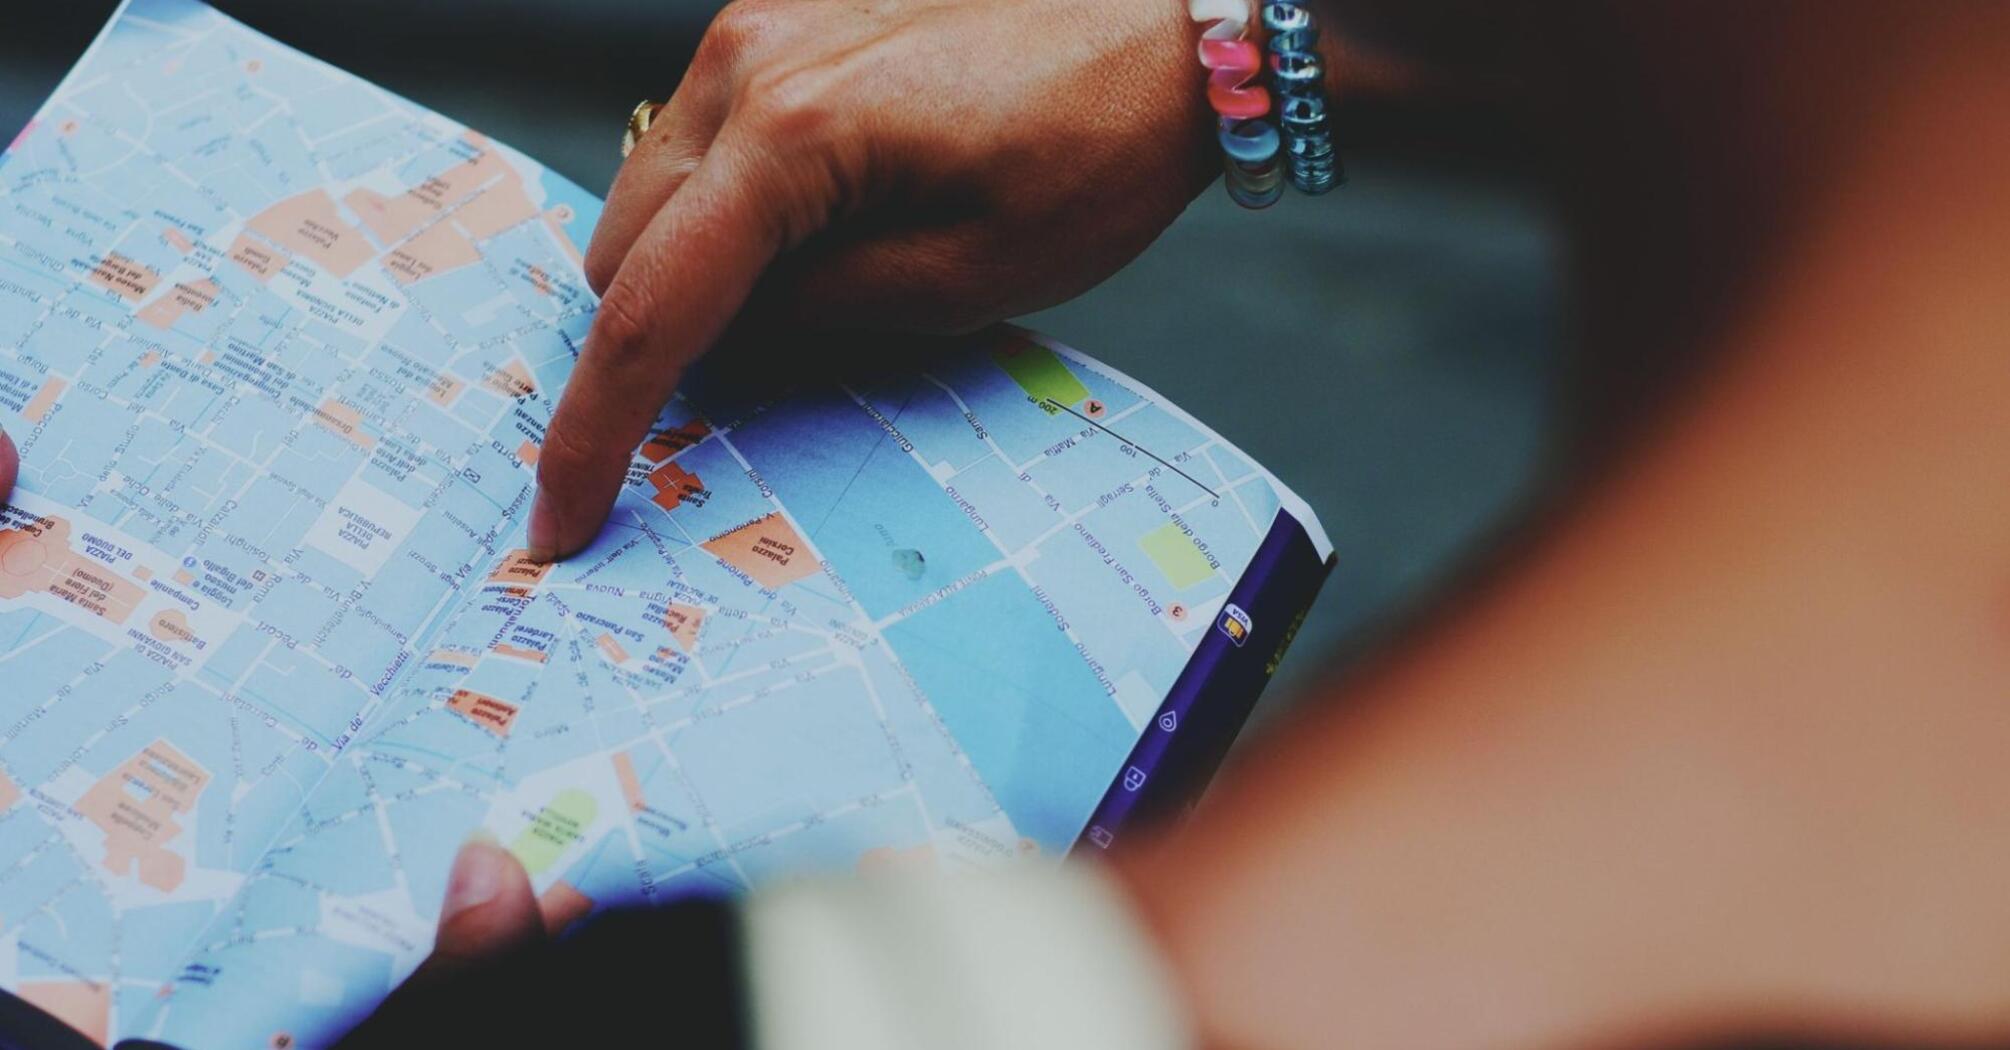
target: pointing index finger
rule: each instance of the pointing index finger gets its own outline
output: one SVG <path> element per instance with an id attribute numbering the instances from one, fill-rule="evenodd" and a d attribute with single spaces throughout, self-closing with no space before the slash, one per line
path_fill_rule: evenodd
<path id="1" fill-rule="evenodd" d="M 761 273 L 780 251 L 785 233 L 778 193 L 750 162 L 751 154 L 726 144 L 723 138 L 637 238 L 608 289 L 580 357 L 551 422 L 539 461 L 538 488 L 529 523 L 529 558 L 542 562 L 569 555 L 589 543 L 606 519 L 622 485 L 634 451 L 673 392 L 685 368 L 711 345 L 738 311 Z"/>

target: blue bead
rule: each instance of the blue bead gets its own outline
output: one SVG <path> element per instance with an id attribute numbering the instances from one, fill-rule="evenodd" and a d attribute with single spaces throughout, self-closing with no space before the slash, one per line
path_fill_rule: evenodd
<path id="1" fill-rule="evenodd" d="M 1225 172 L 1224 185 L 1232 200 L 1245 208 L 1258 209 L 1270 206 L 1281 196 L 1287 180 L 1280 164 L 1274 159 L 1257 164 L 1241 164 L 1231 159 L 1224 159 Z"/>
<path id="2" fill-rule="evenodd" d="M 1288 174 L 1289 181 L 1302 192 L 1315 195 L 1329 191 L 1341 180 L 1340 164 L 1329 126 L 1329 105 L 1325 92 L 1325 71 L 1317 49 L 1319 33 L 1315 17 L 1305 4 L 1288 0 L 1268 0 L 1260 6 L 1260 20 L 1271 36 L 1268 42 L 1270 79 L 1276 95 L 1275 126 L 1282 142 L 1282 167 Z M 1231 194 L 1250 192 L 1248 185 L 1237 190 L 1231 173 Z"/>
<path id="3" fill-rule="evenodd" d="M 1318 35 L 1315 29 L 1281 31 L 1272 35 L 1266 47 L 1274 54 L 1293 52 L 1304 53 L 1316 52 Z"/>
<path id="4" fill-rule="evenodd" d="M 1290 159 L 1306 161 L 1328 158 L 1334 155 L 1335 149 L 1330 136 L 1321 135 L 1294 138 L 1287 151 Z"/>
<path id="5" fill-rule="evenodd" d="M 1316 93 L 1324 78 L 1323 66 L 1315 55 L 1297 52 L 1274 54 L 1270 62 L 1273 78 L 1280 92 L 1288 94 Z"/>
<path id="6" fill-rule="evenodd" d="M 1281 137 L 1275 126 L 1266 120 L 1251 120 L 1237 121 L 1223 120 L 1221 124 L 1218 137 L 1223 151 L 1234 161 L 1246 164 L 1262 163 L 1273 159 L 1280 153 Z"/>
<path id="7" fill-rule="evenodd" d="M 1278 115 L 1286 135 L 1309 133 L 1324 126 L 1326 121 L 1326 103 L 1323 96 L 1290 95 L 1279 100 Z"/>
<path id="8" fill-rule="evenodd" d="M 1261 19 L 1266 29 L 1274 33 L 1313 29 L 1312 13 L 1300 4 L 1274 0 L 1262 6 Z"/>

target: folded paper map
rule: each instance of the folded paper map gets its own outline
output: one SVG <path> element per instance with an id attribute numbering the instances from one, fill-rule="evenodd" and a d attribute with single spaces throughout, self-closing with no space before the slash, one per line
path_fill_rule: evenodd
<path id="1" fill-rule="evenodd" d="M 755 886 L 783 874 L 964 867 L 1112 845 L 1133 815 L 1190 799 L 1234 735 L 1324 575 L 1331 548 L 1303 502 L 1207 428 L 1124 375 L 1034 335 L 999 329 L 925 368 L 746 393 L 686 386 L 638 453 L 611 523 L 592 547 L 556 567 L 531 564 L 521 549 L 541 440 L 596 308 L 579 265 L 600 201 L 503 145 L 263 37 L 192 0 L 130 0 L 0 160 L 0 419 L 24 455 L 19 491 L 0 513 L 0 989 L 0 1025 L 33 1037 L 229 1048 L 326 1046 L 427 955 L 452 855 L 484 827 L 520 857 L 553 917 Z"/>

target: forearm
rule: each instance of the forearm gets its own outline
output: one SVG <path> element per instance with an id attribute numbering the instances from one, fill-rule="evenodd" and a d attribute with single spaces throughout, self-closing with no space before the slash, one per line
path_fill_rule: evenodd
<path id="1" fill-rule="evenodd" d="M 1693 1035 L 1708 1029 L 1883 1027 L 1909 1037 L 2001 1034 L 2009 920 L 1996 882 L 2010 870 L 2010 787 L 1996 771 L 2010 741 L 2000 709 L 2010 685 L 2001 639 L 2010 557 L 1988 531 L 2010 517 L 2010 502 L 1985 479 L 2010 468 L 2010 455 L 1984 423 L 2010 394 L 2003 381 L 1985 392 L 1891 384 L 1753 427 L 1704 427 L 1620 498 L 1588 511 L 1561 541 L 1371 676 L 1318 702 L 1327 708 L 1253 747 L 1191 824 L 1125 866 L 1186 980 L 1197 1014 L 1221 1047 L 1408 1046 L 1523 1048 Z M 1951 424 L 1893 448 L 1892 425 L 1929 405 Z M 1773 402 L 1782 389 L 1757 381 L 1739 398 Z"/>
<path id="2" fill-rule="evenodd" d="M 1742 1027 L 1836 1027 L 1921 1038 L 2002 1035 L 2010 921 L 1998 884 L 2010 873 L 2010 786 L 2002 772 L 2010 673 L 2004 654 L 2010 444 L 2000 423 L 2010 387 L 2001 352 L 2010 233 L 2010 131 L 1976 119 L 2010 99 L 1991 49 L 1948 47 L 1930 76 L 1880 98 L 1881 109 L 1720 339 L 1698 344 L 1727 362 L 1627 473 L 1577 509 L 1542 547 L 1378 669 L 1324 698 L 1322 709 L 1254 747 L 1191 824 L 1122 866 L 1186 979 L 1198 1014 L 1224 1047 L 1423 1045 L 1527 1047 Z"/>

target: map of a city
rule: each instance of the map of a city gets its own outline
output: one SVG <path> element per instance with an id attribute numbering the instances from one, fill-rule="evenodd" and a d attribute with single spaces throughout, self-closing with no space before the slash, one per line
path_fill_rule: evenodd
<path id="1" fill-rule="evenodd" d="M 1038 338 L 1001 330 L 936 368 L 798 389 L 763 403 L 686 389 L 639 452 L 611 524 L 591 549 L 555 567 L 530 564 L 522 540 L 540 441 L 596 307 L 579 267 L 600 202 L 507 147 L 275 43 L 191 0 L 132 0 L 0 161 L 0 419 L 24 455 L 20 492 L 0 513 L 0 986 L 102 1043 L 136 1036 L 196 1047 L 323 1046 L 426 956 L 453 851 L 484 827 L 522 858 L 555 925 L 605 906 L 748 888 L 785 873 L 957 868 L 1070 848 L 1282 508 L 1318 530 L 1295 497 L 1211 432 L 1122 375 Z"/>

